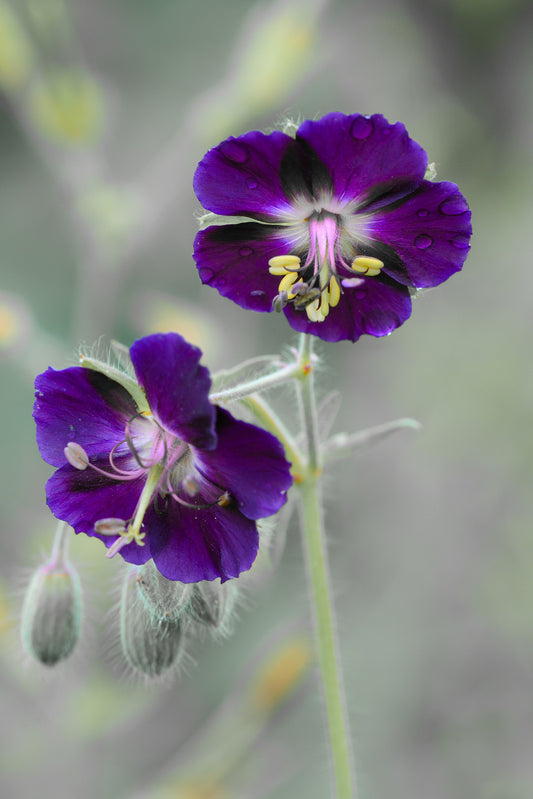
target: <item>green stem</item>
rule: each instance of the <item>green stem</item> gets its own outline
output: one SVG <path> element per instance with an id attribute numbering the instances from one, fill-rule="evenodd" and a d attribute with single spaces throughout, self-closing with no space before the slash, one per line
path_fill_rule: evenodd
<path id="1" fill-rule="evenodd" d="M 261 376 L 231 388 L 214 392 L 210 394 L 210 401 L 214 403 L 227 402 L 241 399 L 250 395 L 284 383 L 295 377 L 298 371 L 298 363 L 293 363 L 284 366 L 271 374 Z"/>
<path id="2" fill-rule="evenodd" d="M 300 347 L 300 362 L 302 366 L 300 377 L 301 401 L 304 425 L 308 442 L 308 466 L 298 487 L 300 495 L 303 535 L 314 616 L 317 657 L 323 688 L 335 787 L 333 796 L 339 799 L 355 799 L 355 781 L 346 706 L 343 694 L 341 668 L 336 637 L 334 610 L 331 594 L 319 486 L 321 467 L 319 455 L 318 428 L 312 376 L 312 354 L 310 337 L 303 335 Z"/>

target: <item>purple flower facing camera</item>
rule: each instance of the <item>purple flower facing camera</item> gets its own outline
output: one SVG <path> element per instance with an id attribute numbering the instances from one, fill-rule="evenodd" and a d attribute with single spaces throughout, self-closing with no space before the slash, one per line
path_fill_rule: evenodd
<path id="1" fill-rule="evenodd" d="M 239 218 L 233 225 L 224 220 L 198 232 L 193 251 L 202 281 L 243 307 L 260 312 L 282 309 L 293 329 L 318 336 L 327 341 L 356 340 L 363 334 L 385 336 L 403 323 L 411 314 L 411 296 L 418 289 L 439 285 L 462 267 L 468 252 L 471 230 L 469 205 L 454 183 L 425 180 L 428 161 L 425 151 L 411 139 L 402 123 L 390 124 L 383 116 L 331 113 L 321 119 L 302 123 L 294 138 L 281 132 L 266 134 L 256 131 L 226 141 L 207 152 L 197 168 L 193 186 L 202 205 L 214 214 Z"/>

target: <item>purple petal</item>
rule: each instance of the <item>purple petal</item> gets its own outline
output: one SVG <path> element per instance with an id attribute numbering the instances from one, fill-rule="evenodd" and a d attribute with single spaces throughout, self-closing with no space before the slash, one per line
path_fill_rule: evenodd
<path id="1" fill-rule="evenodd" d="M 411 284 L 419 288 L 439 285 L 454 273 L 460 270 L 468 254 L 471 231 L 471 215 L 467 203 L 455 184 L 449 182 L 433 183 L 424 181 L 420 188 L 396 207 L 389 211 L 385 208 L 375 214 L 368 226 L 368 233 L 392 247 L 404 263 Z M 396 279 L 402 280 L 401 276 L 395 274 Z"/>
<path id="2" fill-rule="evenodd" d="M 347 201 L 358 199 L 367 203 L 374 202 L 384 194 L 389 202 L 413 191 L 422 182 L 427 164 L 427 156 L 424 150 L 410 138 L 403 124 L 399 123 L 391 124 L 382 116 L 378 114 L 368 117 L 357 114 L 348 116 L 338 113 L 331 113 L 316 121 L 305 121 L 298 130 L 297 141 L 305 141 L 314 151 L 331 175 L 336 198 Z"/>
<path id="3" fill-rule="evenodd" d="M 226 215 L 251 216 L 258 219 L 271 220 L 290 209 L 282 184 L 280 174 L 281 165 L 287 150 L 293 147 L 294 143 L 290 137 L 280 132 L 274 132 L 268 135 L 257 131 L 252 131 L 238 138 L 231 137 L 216 147 L 208 151 L 198 166 L 194 178 L 193 184 L 196 195 L 205 208 L 217 214 Z"/>
<path id="4" fill-rule="evenodd" d="M 56 471 L 49 479 L 46 486 L 47 502 L 53 514 L 73 527 L 76 532 L 100 538 L 108 548 L 114 543 L 117 537 L 100 535 L 94 532 L 94 524 L 100 519 L 113 517 L 127 521 L 133 517 L 147 475 L 143 474 L 136 479 L 120 482 L 109 479 L 90 468 L 84 471 L 79 471 L 67 464 Z M 150 556 L 149 542 L 144 547 L 133 543 L 121 549 L 121 555 L 130 562 L 140 563 L 145 562 Z M 120 468 L 131 468 L 130 458 L 116 460 Z M 101 468 L 109 468 L 108 460 L 101 460 L 94 463 Z"/>
<path id="5" fill-rule="evenodd" d="M 130 354 L 137 377 L 146 394 L 151 410 L 164 427 L 188 443 L 200 448 L 210 449 L 216 446 L 215 421 L 215 408 L 209 401 L 208 395 L 211 384 L 208 369 L 200 365 L 201 351 L 187 342 L 176 333 L 150 335 L 137 341 L 130 347 Z"/>
<path id="6" fill-rule="evenodd" d="M 253 425 L 235 419 L 225 410 L 218 408 L 217 423 L 218 446 L 214 451 L 203 453 L 196 453 L 195 464 L 202 474 L 216 485 L 229 492 L 236 501 L 240 512 L 250 519 L 260 519 L 276 513 L 286 502 L 286 492 L 292 484 L 289 462 L 285 458 L 283 447 L 277 439 L 267 432 Z"/>
<path id="7" fill-rule="evenodd" d="M 385 276 L 376 277 L 350 278 L 354 285 L 343 286 L 343 294 L 338 305 L 331 309 L 323 322 L 311 322 L 305 311 L 300 311 L 289 305 L 284 311 L 290 324 L 295 330 L 315 335 L 326 341 L 350 340 L 356 342 L 361 335 L 366 334 L 380 337 L 388 334 L 398 327 L 411 315 L 411 302 L 408 289 Z"/>
<path id="8" fill-rule="evenodd" d="M 194 255 L 202 282 L 216 288 L 222 296 L 229 298 L 244 308 L 261 312 L 272 311 L 272 301 L 278 293 L 280 278 L 269 274 L 268 260 L 276 255 L 290 253 L 291 248 L 283 237 L 283 230 L 273 226 L 256 223 L 243 223 L 238 225 L 213 226 L 199 232 L 196 237 L 194 245 Z"/>
<path id="9" fill-rule="evenodd" d="M 137 413 L 137 407 L 130 394 L 118 384 L 101 373 L 81 367 L 73 367 L 59 371 L 50 368 L 35 380 L 36 396 L 33 414 L 37 427 L 37 441 L 40 453 L 44 460 L 56 467 L 63 466 L 66 462 L 63 448 L 71 441 L 80 444 L 90 457 L 106 454 L 119 442 L 123 440 L 126 422 Z"/>
<path id="10" fill-rule="evenodd" d="M 171 502 L 164 514 L 158 513 L 153 509 L 145 520 L 150 533 L 150 550 L 155 563 L 161 574 L 169 579 L 189 583 L 220 578 L 223 582 L 249 569 L 256 557 L 258 546 L 258 535 L 255 523 L 245 517 L 235 508 L 216 507 L 196 511 Z"/>

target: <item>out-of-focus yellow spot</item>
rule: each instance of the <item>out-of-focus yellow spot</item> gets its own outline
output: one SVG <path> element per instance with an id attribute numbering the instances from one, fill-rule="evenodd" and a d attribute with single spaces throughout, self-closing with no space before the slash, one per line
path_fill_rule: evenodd
<path id="1" fill-rule="evenodd" d="M 307 672 L 313 659 L 313 653 L 310 641 L 305 638 L 300 638 L 292 640 L 275 653 L 267 662 L 252 685 L 251 702 L 254 710 L 264 713 L 271 712 L 299 685 Z"/>
<path id="2" fill-rule="evenodd" d="M 133 313 L 136 327 L 140 334 L 144 335 L 158 332 L 177 332 L 190 342 L 198 346 L 211 361 L 215 360 L 218 354 L 223 348 L 224 340 L 220 330 L 215 326 L 211 317 L 201 308 L 190 302 L 182 302 L 171 299 L 155 292 L 144 292 L 139 295 L 134 304 Z"/>
<path id="3" fill-rule="evenodd" d="M 31 68 L 32 60 L 32 55 L 29 42 L 20 24 L 10 8 L 6 3 L 0 1 L 0 87 L 8 91 L 12 91 L 17 89 L 26 82 Z"/>
<path id="4" fill-rule="evenodd" d="M 14 623 L 13 615 L 10 608 L 9 608 L 3 588 L 0 585 L 0 636 L 6 633 L 13 627 Z"/>
<path id="5" fill-rule="evenodd" d="M 217 783 L 209 780 L 201 780 L 193 782 L 180 782 L 157 795 L 164 799 L 230 799 L 229 793 Z"/>
<path id="6" fill-rule="evenodd" d="M 89 74 L 78 72 L 55 72 L 42 77 L 33 85 L 28 98 L 30 114 L 37 129 L 52 140 L 73 145 L 83 145 L 91 143 L 99 136 L 103 127 L 104 109 L 102 97 L 98 85 Z"/>
<path id="7" fill-rule="evenodd" d="M 4 304 L 0 304 L 0 347 L 5 348 L 9 346 L 16 337 L 17 331 L 19 326 L 17 316 L 13 308 Z"/>
<path id="8" fill-rule="evenodd" d="M 20 300 L 16 296 L 0 292 L 0 352 L 6 352 L 11 350 L 19 344 L 27 335 L 31 327 L 30 316 L 28 311 Z"/>

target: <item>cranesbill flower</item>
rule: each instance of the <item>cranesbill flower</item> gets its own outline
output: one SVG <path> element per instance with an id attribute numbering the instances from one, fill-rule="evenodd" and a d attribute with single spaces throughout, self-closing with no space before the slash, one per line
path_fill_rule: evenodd
<path id="1" fill-rule="evenodd" d="M 219 578 L 224 581 L 250 568 L 259 548 L 256 520 L 276 513 L 285 502 L 291 478 L 281 444 L 268 432 L 232 417 L 228 412 L 210 403 L 208 396 L 211 383 L 208 370 L 199 364 L 201 351 L 175 333 L 151 335 L 135 342 L 129 351 L 135 379 L 120 376 L 116 369 L 72 367 L 57 372 L 51 368 L 36 378 L 35 416 L 40 454 L 57 469 L 47 482 L 47 502 L 53 513 L 79 532 L 100 538 L 108 548 L 109 557 L 118 551 L 127 562 L 140 565 L 151 558 L 164 577 L 188 583 Z M 130 381 L 135 389 L 126 390 Z"/>
<path id="2" fill-rule="evenodd" d="M 194 187 L 202 206 L 217 215 L 240 218 L 230 225 L 222 218 L 196 235 L 194 253 L 201 280 L 245 308 L 263 312 L 282 309 L 292 327 L 330 341 L 346 339 L 355 341 L 363 334 L 386 335 L 409 318 L 414 290 L 438 285 L 461 268 L 468 251 L 471 231 L 469 206 L 454 183 L 426 181 L 427 155 L 400 123 L 390 124 L 383 116 L 331 113 L 319 120 L 303 122 L 294 138 L 281 132 L 266 134 L 256 131 L 224 141 L 205 155 L 195 172 Z"/>

